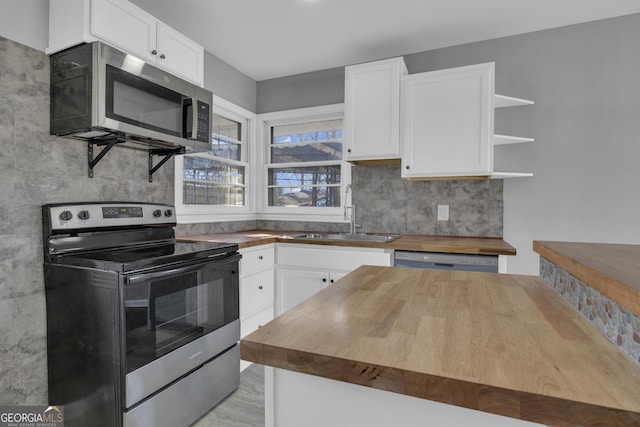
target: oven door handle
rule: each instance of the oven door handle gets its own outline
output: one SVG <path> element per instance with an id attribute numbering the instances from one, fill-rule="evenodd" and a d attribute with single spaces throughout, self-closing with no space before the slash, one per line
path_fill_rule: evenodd
<path id="1" fill-rule="evenodd" d="M 138 283 L 156 279 L 159 278 L 165 278 L 169 276 L 180 275 L 200 270 L 213 268 L 222 264 L 239 261 L 242 255 L 236 253 L 236 254 L 230 256 L 227 254 L 220 254 L 209 256 L 207 261 L 192 265 L 176 268 L 157 271 L 129 276 L 127 279 L 127 283 L 132 285 Z"/>

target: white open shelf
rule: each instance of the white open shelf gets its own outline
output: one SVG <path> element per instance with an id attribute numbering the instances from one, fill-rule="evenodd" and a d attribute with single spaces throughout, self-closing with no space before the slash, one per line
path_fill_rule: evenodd
<path id="1" fill-rule="evenodd" d="M 496 94 L 494 94 L 494 108 L 499 108 L 519 106 L 530 105 L 534 104 L 534 101 L 513 97 Z"/>
<path id="2" fill-rule="evenodd" d="M 502 179 L 511 178 L 532 177 L 534 173 L 524 172 L 493 172 L 493 174 L 488 178 L 493 179 Z"/>
<path id="3" fill-rule="evenodd" d="M 502 145 L 522 143 L 533 142 L 534 138 L 523 137 L 504 135 L 495 134 L 493 138 L 493 145 Z"/>

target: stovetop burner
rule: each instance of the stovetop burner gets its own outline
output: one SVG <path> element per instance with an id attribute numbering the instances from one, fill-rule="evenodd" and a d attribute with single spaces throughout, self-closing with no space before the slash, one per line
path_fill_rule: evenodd
<path id="1" fill-rule="evenodd" d="M 176 242 L 173 227 L 176 225 L 173 206 L 157 204 L 130 202 L 89 202 L 85 203 L 47 205 L 43 206 L 43 236 L 45 260 L 51 263 L 86 267 L 118 272 L 131 272 L 180 263 L 187 263 L 237 252 L 237 245 L 218 243 L 186 243 Z"/>
<path id="2" fill-rule="evenodd" d="M 232 245 L 221 243 L 183 243 L 177 242 L 173 244 L 167 244 L 155 246 L 130 247 L 111 249 L 101 251 L 79 252 L 51 257 L 54 263 L 104 269 L 119 272 L 131 272 L 161 266 L 165 266 L 176 263 L 185 263 L 223 255 L 228 253 L 237 251 L 237 245 Z"/>

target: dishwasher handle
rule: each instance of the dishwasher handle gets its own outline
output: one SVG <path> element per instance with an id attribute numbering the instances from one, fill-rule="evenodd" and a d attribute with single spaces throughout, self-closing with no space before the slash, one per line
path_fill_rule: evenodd
<path id="1" fill-rule="evenodd" d="M 450 263 L 440 263 L 436 262 L 432 264 L 436 267 L 441 267 L 454 268 L 455 265 Z"/>

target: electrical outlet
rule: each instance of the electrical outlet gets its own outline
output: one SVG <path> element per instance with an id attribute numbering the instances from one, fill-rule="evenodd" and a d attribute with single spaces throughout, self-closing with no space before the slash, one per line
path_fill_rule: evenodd
<path id="1" fill-rule="evenodd" d="M 449 219 L 449 205 L 438 205 L 437 208 L 437 220 L 440 221 L 448 221 Z"/>

